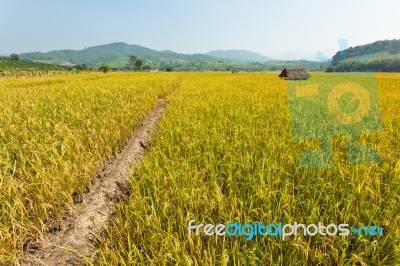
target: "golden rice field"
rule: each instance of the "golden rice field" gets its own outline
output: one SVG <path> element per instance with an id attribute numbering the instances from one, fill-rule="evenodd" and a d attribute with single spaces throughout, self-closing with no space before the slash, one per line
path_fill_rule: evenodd
<path id="1" fill-rule="evenodd" d="M 400 265 L 400 111 L 400 74 L 378 74 L 378 84 L 383 128 L 380 132 L 363 134 L 359 141 L 369 143 L 381 151 L 382 161 L 378 164 L 351 164 L 347 162 L 347 137 L 335 137 L 333 143 L 333 166 L 329 169 L 299 168 L 297 160 L 301 151 L 320 145 L 319 141 L 294 141 L 291 131 L 286 81 L 278 79 L 276 73 L 113 73 L 105 75 L 92 73 L 84 75 L 0 80 L 0 261 L 5 264 L 15 263 L 22 255 L 26 241 L 38 237 L 73 205 L 73 197 L 82 195 L 100 164 L 118 150 L 130 134 L 154 105 L 158 97 L 167 97 L 168 105 L 145 159 L 133 172 L 129 199 L 119 204 L 115 215 L 97 247 L 96 265 L 318 265 Z M 258 222 L 271 223 L 347 223 L 353 226 L 376 225 L 383 227 L 384 236 L 291 236 L 284 240 L 277 237 L 256 237 L 247 241 L 245 236 L 188 235 L 188 222 L 193 219 L 202 224 L 254 223 Z M 181 77 L 180 87 L 176 91 L 172 88 Z M 342 74 L 315 74 L 313 76 Z"/>
<path id="2" fill-rule="evenodd" d="M 0 262 L 7 265 L 20 257 L 26 242 L 39 236 L 45 229 L 60 220 L 63 214 L 73 203 L 73 197 L 79 197 L 94 177 L 95 173 L 105 158 L 109 157 L 121 147 L 126 139 L 153 106 L 158 98 L 164 96 L 170 92 L 176 78 L 170 75 L 159 75 L 155 78 L 145 74 L 130 75 L 122 74 L 109 75 L 99 74 L 92 74 L 47 78 L 9 79 L 0 79 Z"/>

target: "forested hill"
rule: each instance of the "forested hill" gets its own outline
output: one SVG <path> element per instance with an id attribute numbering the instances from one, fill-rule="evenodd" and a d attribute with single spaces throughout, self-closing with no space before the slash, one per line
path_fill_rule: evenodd
<path id="1" fill-rule="evenodd" d="M 45 53 L 37 52 L 21 54 L 21 58 L 37 62 L 66 66 L 72 68 L 84 65 L 93 68 L 97 68 L 103 64 L 115 69 L 122 69 L 129 70 L 134 68 L 128 57 L 131 55 L 137 56 L 143 63 L 141 70 L 159 69 L 169 71 L 198 71 L 203 70 L 226 71 L 263 71 L 280 70 L 287 66 L 299 66 L 308 69 L 324 69 L 327 63 L 303 60 L 272 60 L 262 55 L 250 51 L 242 50 L 236 50 L 214 51 L 209 54 L 182 54 L 167 50 L 162 51 L 158 51 L 137 45 L 131 45 L 120 42 L 86 48 L 82 50 L 56 50 Z"/>
<path id="2" fill-rule="evenodd" d="M 384 40 L 368 44 L 349 48 L 343 51 L 337 52 L 331 59 L 332 66 L 331 70 L 340 72 L 345 71 L 400 71 L 400 40 Z"/>
<path id="3" fill-rule="evenodd" d="M 66 70 L 66 67 L 51 64 L 47 64 L 38 62 L 33 62 L 33 61 L 16 58 L 14 59 L 7 57 L 0 56 L 0 75 L 1 75 L 6 71 L 34 71 L 39 70 L 43 71 L 58 70 Z"/>

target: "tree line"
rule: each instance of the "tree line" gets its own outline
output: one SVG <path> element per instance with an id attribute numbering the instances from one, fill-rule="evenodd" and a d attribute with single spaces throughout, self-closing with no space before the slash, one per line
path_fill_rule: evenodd
<path id="1" fill-rule="evenodd" d="M 129 61 L 132 65 L 133 66 L 132 69 L 136 71 L 140 71 L 142 68 L 143 64 L 143 60 L 139 59 L 137 56 L 133 55 L 129 55 L 128 57 Z M 104 72 L 102 73 L 106 73 L 110 71 L 112 69 L 107 65 L 101 65 L 98 69 L 98 70 Z"/>
<path id="2" fill-rule="evenodd" d="M 397 54 L 400 54 L 400 40 L 385 40 L 383 41 L 379 41 L 369 44 L 348 48 L 345 50 L 337 52 L 331 59 L 331 66 L 327 68 L 327 72 L 332 72 L 334 71 L 339 72 L 362 71 L 395 72 L 400 72 L 400 59 Z M 379 58 L 380 53 L 383 55 Z M 369 58 L 373 56 L 370 60 Z"/>

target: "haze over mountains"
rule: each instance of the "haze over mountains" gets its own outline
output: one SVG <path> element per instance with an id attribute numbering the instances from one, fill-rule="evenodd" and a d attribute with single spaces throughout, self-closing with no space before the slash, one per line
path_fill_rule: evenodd
<path id="1" fill-rule="evenodd" d="M 251 61 L 258 62 L 265 62 L 271 60 L 271 59 L 265 56 L 258 53 L 253 52 L 246 50 L 217 50 L 209 52 L 205 54 L 216 58 L 222 59 L 235 60 L 246 62 L 253 62 Z"/>
<path id="2" fill-rule="evenodd" d="M 56 50 L 45 53 L 36 52 L 30 53 L 25 53 L 21 54 L 22 58 L 39 62 L 52 64 L 72 66 L 78 64 L 85 64 L 93 67 L 97 67 L 103 64 L 106 64 L 116 68 L 122 68 L 129 64 L 128 55 L 134 55 L 142 59 L 149 60 L 182 62 L 187 61 L 191 62 L 200 60 L 207 61 L 219 61 L 219 59 L 244 62 L 264 62 L 270 59 L 260 54 L 245 50 L 226 50 L 212 51 L 206 54 L 184 54 L 178 53 L 168 50 L 162 51 L 158 51 L 137 45 L 131 45 L 121 42 L 91 47 L 81 50 Z"/>
<path id="3" fill-rule="evenodd" d="M 21 54 L 22 58 L 39 62 L 63 65 L 68 65 L 85 64 L 93 67 L 97 67 L 103 64 L 118 68 L 122 68 L 129 64 L 128 55 L 134 55 L 142 59 L 156 59 L 160 60 L 165 59 L 180 61 L 181 60 L 191 61 L 200 60 L 212 60 L 213 58 L 206 55 L 200 54 L 189 55 L 181 54 L 170 51 L 158 51 L 137 45 L 130 45 L 120 42 L 91 47 L 81 50 L 56 50 L 45 53 L 38 52 Z"/>
<path id="4" fill-rule="evenodd" d="M 400 40 L 386 40 L 349 48 L 336 53 L 330 62 L 321 62 L 306 60 L 274 60 L 261 54 L 245 50 L 218 50 L 209 52 L 205 54 L 183 54 L 168 50 L 159 51 L 136 45 L 131 45 L 120 42 L 86 48 L 82 50 L 56 50 L 45 53 L 38 52 L 26 53 L 21 54 L 22 59 L 30 60 L 36 62 L 65 66 L 85 65 L 94 68 L 104 64 L 116 69 L 132 69 L 132 63 L 129 62 L 128 55 L 134 55 L 143 60 L 143 70 L 154 69 L 187 70 L 219 70 L 232 71 L 237 70 L 252 71 L 279 70 L 286 66 L 300 66 L 310 69 L 325 69 L 330 65 L 329 71 L 353 71 L 373 69 L 380 71 L 400 71 Z"/>
<path id="5" fill-rule="evenodd" d="M 224 50 L 212 51 L 206 54 L 183 54 L 168 50 L 158 51 L 137 45 L 131 45 L 121 42 L 91 47 L 81 50 L 56 50 L 45 53 L 37 52 L 21 54 L 21 58 L 38 62 L 64 66 L 85 65 L 96 68 L 104 64 L 116 69 L 130 69 L 133 65 L 129 62 L 128 55 L 134 55 L 143 60 L 143 70 L 155 69 L 194 70 L 220 70 L 231 71 L 240 70 L 249 71 L 272 70 L 278 70 L 285 64 L 291 66 L 298 65 L 313 69 L 319 67 L 321 63 L 303 60 L 290 62 L 286 61 L 272 61 L 267 57 L 260 54 L 245 50 Z"/>
<path id="6" fill-rule="evenodd" d="M 102 57 L 108 57 L 113 60 L 117 57 L 125 58 L 128 54 L 136 54 L 142 58 L 152 58 L 150 57 L 160 58 L 165 57 L 174 59 L 195 60 L 204 60 L 217 59 L 246 62 L 264 62 L 272 60 L 299 60 L 306 59 L 310 61 L 318 61 L 310 54 L 304 55 L 302 56 L 298 54 L 290 53 L 283 55 L 278 55 L 267 57 L 259 53 L 246 50 L 237 50 L 233 49 L 229 50 L 216 50 L 203 54 L 195 54 L 196 56 L 188 54 L 180 54 L 170 50 L 158 51 L 137 45 L 130 45 L 121 42 L 91 47 L 83 50 L 56 50 L 45 53 L 35 52 L 22 54 L 23 58 L 40 62 L 44 62 L 54 64 L 67 65 L 82 64 L 97 65 L 96 54 L 102 53 Z"/>

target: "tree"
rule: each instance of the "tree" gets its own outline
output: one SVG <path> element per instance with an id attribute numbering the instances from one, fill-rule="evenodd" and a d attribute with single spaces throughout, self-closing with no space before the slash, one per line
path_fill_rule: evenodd
<path id="1" fill-rule="evenodd" d="M 131 65 L 135 65 L 136 61 L 138 60 L 137 56 L 133 55 L 129 55 L 128 57 L 130 62 L 133 64 Z"/>
<path id="2" fill-rule="evenodd" d="M 135 68 L 136 70 L 140 70 L 143 64 L 143 61 L 139 59 L 137 59 L 135 63 Z"/>
<path id="3" fill-rule="evenodd" d="M 135 69 L 136 70 L 140 70 L 143 64 L 143 60 L 139 59 L 137 56 L 133 55 L 129 55 L 128 57 L 130 62 L 131 62 Z"/>
<path id="4" fill-rule="evenodd" d="M 20 60 L 20 56 L 17 54 L 14 53 L 10 55 L 10 57 L 12 60 L 19 61 Z"/>
<path id="5" fill-rule="evenodd" d="M 144 65 L 142 68 L 142 70 L 147 71 L 152 69 L 153 68 L 149 65 Z"/>
<path id="6" fill-rule="evenodd" d="M 104 73 L 106 73 L 110 71 L 110 67 L 107 65 L 103 65 L 98 68 L 98 69 Z"/>
<path id="7" fill-rule="evenodd" d="M 329 73 L 334 71 L 334 68 L 330 66 L 329 66 L 326 71 L 327 72 Z"/>
<path id="8" fill-rule="evenodd" d="M 81 64 L 83 65 L 75 65 L 75 67 L 74 68 L 79 71 L 89 72 L 93 71 L 93 69 L 85 64 Z"/>

